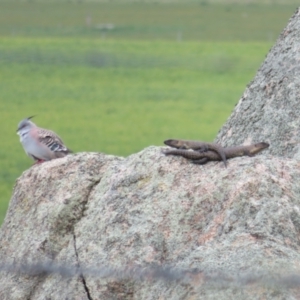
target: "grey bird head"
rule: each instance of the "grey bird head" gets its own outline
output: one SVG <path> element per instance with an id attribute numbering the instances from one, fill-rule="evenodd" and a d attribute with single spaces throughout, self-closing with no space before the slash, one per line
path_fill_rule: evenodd
<path id="1" fill-rule="evenodd" d="M 31 117 L 26 118 L 21 121 L 20 122 L 18 125 L 17 134 L 20 135 L 23 133 L 28 132 L 32 127 L 36 127 L 36 125 L 32 122 L 29 120 L 35 116 L 31 116 Z"/>

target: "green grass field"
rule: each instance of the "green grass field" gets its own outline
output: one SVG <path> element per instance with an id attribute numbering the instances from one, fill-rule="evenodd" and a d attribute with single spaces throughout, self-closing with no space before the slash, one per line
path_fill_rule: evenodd
<path id="1" fill-rule="evenodd" d="M 15 180 L 33 164 L 22 149 L 15 131 L 19 121 L 28 116 L 37 115 L 34 120 L 38 125 L 57 131 L 73 151 L 93 151 L 125 156 L 138 151 L 150 145 L 161 145 L 164 139 L 175 137 L 208 140 L 213 140 L 217 132 L 228 117 L 249 82 L 253 77 L 268 51 L 294 11 L 296 5 L 245 5 L 175 4 L 164 5 L 156 4 L 123 4 L 71 3 L 0 2 L 0 79 L 1 95 L 0 101 L 2 146 L 0 150 L 0 223 L 4 216 Z M 112 30 L 99 29 L 100 24 L 115 24 Z"/>
<path id="2" fill-rule="evenodd" d="M 127 3 L 123 4 L 86 2 L 38 3 L 34 1 L 22 2 L 9 2 L 0 2 L 0 36 L 21 36 L 41 37 L 45 36 L 56 37 L 77 37 L 81 36 L 87 38 L 109 38 L 126 40 L 131 39 L 147 40 L 152 39 L 175 40 L 180 39 L 184 40 L 235 41 L 256 41 L 273 42 L 297 7 L 296 3 L 284 5 L 266 5 L 252 4 L 238 5 L 234 4 L 224 5 L 210 5 L 207 0 L 196 3 L 187 3 L 163 4 Z M 112 24 L 114 29 L 106 29 L 106 24 Z"/>

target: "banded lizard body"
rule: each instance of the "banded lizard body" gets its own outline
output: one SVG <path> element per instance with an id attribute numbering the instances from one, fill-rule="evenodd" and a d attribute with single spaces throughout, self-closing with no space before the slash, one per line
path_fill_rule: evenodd
<path id="1" fill-rule="evenodd" d="M 191 159 L 193 163 L 198 164 L 204 164 L 209 161 L 220 161 L 221 159 L 219 154 L 214 151 L 210 150 L 204 152 L 184 150 L 184 149 L 175 149 L 173 150 L 168 150 L 164 151 L 164 154 L 169 155 L 175 155 L 184 157 L 188 159 Z M 269 143 L 261 142 L 254 144 L 244 146 L 244 145 L 239 146 L 235 146 L 223 148 L 225 155 L 227 159 L 243 156 L 253 156 L 265 149 L 269 147 Z"/>
<path id="2" fill-rule="evenodd" d="M 164 141 L 165 144 L 171 147 L 179 149 L 191 149 L 201 153 L 206 152 L 210 150 L 214 152 L 215 154 L 219 156 L 220 160 L 222 160 L 226 168 L 226 165 L 227 167 L 226 157 L 224 149 L 221 145 L 213 143 L 210 143 L 201 141 L 187 140 L 173 139 L 169 139 Z"/>

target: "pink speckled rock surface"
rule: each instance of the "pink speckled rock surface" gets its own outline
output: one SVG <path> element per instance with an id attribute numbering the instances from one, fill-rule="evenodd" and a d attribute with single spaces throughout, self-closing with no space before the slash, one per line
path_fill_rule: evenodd
<path id="1" fill-rule="evenodd" d="M 170 265 L 180 268 L 199 268 L 205 270 L 216 270 L 233 275 L 242 270 L 263 270 L 273 272 L 286 268 L 295 271 L 299 270 L 300 253 L 299 241 L 300 221 L 299 198 L 300 162 L 296 160 L 282 159 L 261 154 L 253 158 L 245 157 L 228 160 L 228 168 L 224 168 L 223 163 L 209 163 L 203 166 L 195 165 L 180 157 L 165 157 L 160 147 L 150 147 L 125 159 L 96 153 L 84 153 L 72 155 L 35 166 L 24 172 L 17 181 L 6 218 L 0 232 L 0 260 L 48 261 L 52 260 L 73 266 L 99 266 L 108 264 L 115 267 L 132 266 Z M 281 290 L 274 293 L 273 289 L 260 287 L 228 288 L 212 288 L 201 280 L 194 280 L 189 282 L 139 281 L 133 279 L 98 279 L 87 276 L 83 278 L 64 278 L 59 275 L 32 276 L 9 273 L 0 273 L 0 299 L 63 299 L 209 299 L 258 298 L 264 296 L 275 299 L 285 296 L 293 296 L 295 291 Z"/>

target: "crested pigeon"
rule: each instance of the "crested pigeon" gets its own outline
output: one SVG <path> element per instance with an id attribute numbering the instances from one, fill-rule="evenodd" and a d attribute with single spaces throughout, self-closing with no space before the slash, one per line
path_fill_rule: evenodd
<path id="1" fill-rule="evenodd" d="M 61 139 L 57 134 L 50 130 L 40 128 L 30 120 L 33 116 L 27 118 L 22 120 L 18 125 L 17 133 L 20 137 L 20 141 L 27 155 L 35 160 L 36 163 L 39 163 L 57 158 L 63 157 L 72 152 L 71 150 L 66 147 Z"/>

